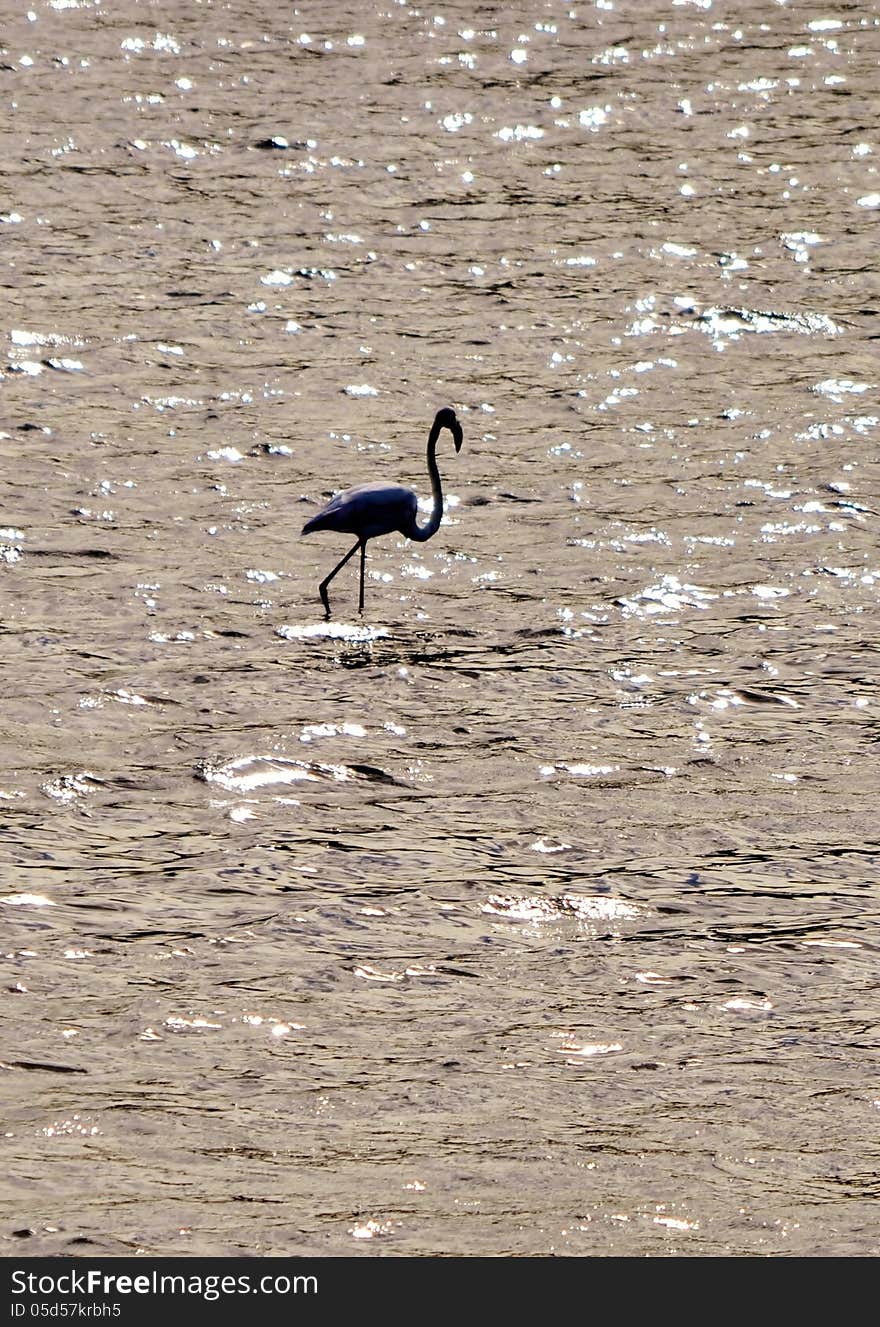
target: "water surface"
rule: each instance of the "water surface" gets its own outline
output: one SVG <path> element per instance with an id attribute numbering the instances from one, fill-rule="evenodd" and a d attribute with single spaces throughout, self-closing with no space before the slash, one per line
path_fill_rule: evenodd
<path id="1" fill-rule="evenodd" d="M 876 94 L 880 25 L 863 5 L 642 3 L 464 5 L 192 5 L 6 0 L 2 57 L 3 277 L 0 564 L 5 704 L 0 755 L 7 1254 L 876 1255 L 879 462 Z M 342 537 L 297 538 L 303 522 L 337 488 L 383 477 L 429 493 L 423 446 L 435 409 L 449 403 L 464 424 L 462 454 L 440 441 L 447 514 L 429 544 L 388 537 L 370 544 L 365 617 L 357 618 L 357 560 L 334 581 L 332 621 L 323 622 L 316 585 L 346 549 Z"/>

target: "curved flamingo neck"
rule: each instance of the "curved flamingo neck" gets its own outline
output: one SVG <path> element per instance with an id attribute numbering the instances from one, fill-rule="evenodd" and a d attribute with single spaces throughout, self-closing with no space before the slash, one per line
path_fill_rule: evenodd
<path id="1" fill-rule="evenodd" d="M 409 538 L 416 541 L 426 541 L 435 534 L 441 523 L 443 512 L 443 499 L 440 476 L 435 455 L 440 429 L 435 422 L 429 435 L 427 447 L 427 463 L 431 484 L 433 503 L 430 515 L 426 523 L 420 526 L 414 518 L 412 528 L 406 532 Z"/>

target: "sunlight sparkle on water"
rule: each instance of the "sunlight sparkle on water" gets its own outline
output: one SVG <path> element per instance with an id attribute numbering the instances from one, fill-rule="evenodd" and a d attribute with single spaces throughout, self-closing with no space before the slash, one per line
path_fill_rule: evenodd
<path id="1" fill-rule="evenodd" d="M 343 640 L 355 642 L 369 642 L 389 636 L 387 628 L 367 627 L 351 624 L 325 622 L 303 626 L 280 626 L 275 633 L 286 640 L 317 639 Z"/>

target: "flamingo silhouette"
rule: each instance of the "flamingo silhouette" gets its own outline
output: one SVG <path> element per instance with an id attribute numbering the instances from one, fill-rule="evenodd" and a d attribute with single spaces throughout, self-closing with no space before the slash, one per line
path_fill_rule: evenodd
<path id="1" fill-rule="evenodd" d="M 430 517 L 424 525 L 417 524 L 417 495 L 405 486 L 374 483 L 359 485 L 339 493 L 302 527 L 302 536 L 323 529 L 357 535 L 357 542 L 318 586 L 327 619 L 330 609 L 327 587 L 359 548 L 361 553 L 359 612 L 363 613 L 366 546 L 368 539 L 396 531 L 413 540 L 423 542 L 432 537 L 439 527 L 443 512 L 442 487 L 435 454 L 440 431 L 446 427 L 452 434 L 456 452 L 460 450 L 463 439 L 462 429 L 453 409 L 446 407 L 437 412 L 428 437 L 427 458 L 433 501 Z"/>

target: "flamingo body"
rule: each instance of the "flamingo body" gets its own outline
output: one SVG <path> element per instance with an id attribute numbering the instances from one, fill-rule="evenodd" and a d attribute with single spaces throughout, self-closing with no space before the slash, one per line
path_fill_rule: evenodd
<path id="1" fill-rule="evenodd" d="M 360 538 L 368 539 L 397 531 L 409 537 L 412 530 L 416 525 L 417 497 L 413 491 L 403 486 L 369 483 L 353 487 L 336 495 L 326 506 L 305 524 L 302 531 L 303 535 L 319 530 L 332 530 L 356 535 Z"/>
<path id="2" fill-rule="evenodd" d="M 421 527 L 417 521 L 418 501 L 416 494 L 405 486 L 374 483 L 359 485 L 337 494 L 302 527 L 303 536 L 322 529 L 356 535 L 358 541 L 320 584 L 319 593 L 328 619 L 331 611 L 326 587 L 359 548 L 361 553 L 359 611 L 363 612 L 366 544 L 369 539 L 396 531 L 415 541 L 426 541 L 436 532 L 442 520 L 443 504 L 441 484 L 435 454 L 439 434 L 444 427 L 452 433 L 456 451 L 460 450 L 463 436 L 460 423 L 451 407 L 438 411 L 429 434 L 427 449 L 427 462 L 432 491 L 433 504 L 429 520 Z"/>

